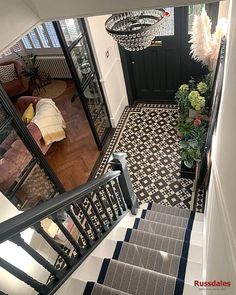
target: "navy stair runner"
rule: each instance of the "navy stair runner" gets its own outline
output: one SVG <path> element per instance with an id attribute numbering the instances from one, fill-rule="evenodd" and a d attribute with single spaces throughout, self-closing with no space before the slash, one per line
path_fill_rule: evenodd
<path id="1" fill-rule="evenodd" d="M 83 295 L 98 295 L 102 294 L 109 295 L 129 294 L 142 295 L 179 295 L 183 294 L 185 277 L 191 233 L 195 213 L 188 210 L 158 204 L 150 203 L 146 209 L 142 211 L 141 219 L 136 217 L 133 228 L 127 228 L 124 241 L 117 241 L 115 250 L 112 259 L 104 259 L 97 282 L 88 282 Z"/>

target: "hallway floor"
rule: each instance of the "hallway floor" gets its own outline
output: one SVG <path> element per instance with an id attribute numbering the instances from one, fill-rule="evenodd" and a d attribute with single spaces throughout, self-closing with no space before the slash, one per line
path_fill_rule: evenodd
<path id="1" fill-rule="evenodd" d="M 112 152 L 123 152 L 127 153 L 128 166 L 134 189 L 141 203 L 152 201 L 166 205 L 184 208 L 193 208 L 192 190 L 193 186 L 193 181 L 189 179 L 180 178 L 180 164 L 181 162 L 179 140 L 177 136 L 176 128 L 178 113 L 176 105 L 153 104 L 138 104 L 135 106 L 126 108 L 121 118 L 118 126 L 109 146 L 97 171 L 97 175 L 100 175 L 110 168 L 106 164 Z M 203 197 L 200 192 L 194 210 L 202 213 L 203 207 Z"/>
<path id="2" fill-rule="evenodd" d="M 74 82 L 68 79 L 67 84 L 67 88 L 65 92 L 57 98 L 53 99 L 60 110 L 66 123 L 66 139 L 53 144 L 46 155 L 47 160 L 64 186 L 66 190 L 71 190 L 86 182 L 101 151 L 98 150 L 81 103 L 79 98 L 77 97 L 74 102 L 71 102 L 71 98 L 75 92 Z"/>

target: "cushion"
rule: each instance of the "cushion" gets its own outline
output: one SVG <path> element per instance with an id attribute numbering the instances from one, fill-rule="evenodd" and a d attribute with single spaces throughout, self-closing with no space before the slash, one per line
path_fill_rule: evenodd
<path id="1" fill-rule="evenodd" d="M 23 122 L 27 124 L 30 123 L 30 122 L 34 116 L 35 114 L 34 107 L 33 109 L 33 104 L 31 103 L 27 108 L 24 113 L 22 117 Z"/>
<path id="2" fill-rule="evenodd" d="M 11 81 L 16 80 L 18 79 L 15 69 L 14 64 L 7 64 L 9 65 L 4 65 L 0 66 L 0 82 L 3 84 Z"/>

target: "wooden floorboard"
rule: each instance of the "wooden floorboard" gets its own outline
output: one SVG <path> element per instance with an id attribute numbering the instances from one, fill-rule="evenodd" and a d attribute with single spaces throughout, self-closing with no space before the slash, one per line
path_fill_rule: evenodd
<path id="1" fill-rule="evenodd" d="M 101 151 L 98 150 L 80 100 L 78 96 L 72 104 L 71 98 L 75 92 L 75 88 L 73 82 L 69 80 L 67 83 L 67 89 L 62 95 L 54 99 L 57 106 L 60 110 L 67 125 L 66 132 L 66 139 L 53 144 L 46 155 L 47 160 L 64 186 L 66 190 L 70 190 L 86 182 Z"/>

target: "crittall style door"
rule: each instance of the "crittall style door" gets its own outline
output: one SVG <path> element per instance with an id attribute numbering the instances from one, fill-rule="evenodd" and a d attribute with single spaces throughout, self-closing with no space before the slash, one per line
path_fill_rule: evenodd
<path id="1" fill-rule="evenodd" d="M 65 191 L 59 180 L 49 165 L 37 144 L 34 140 L 31 134 L 32 130 L 32 126 L 30 124 L 26 127 L 17 112 L 11 101 L 1 86 L 0 87 L 0 192 L 4 194 L 8 200 L 20 210 L 26 210 L 36 206 L 40 202 L 48 200 Z"/>
<path id="2" fill-rule="evenodd" d="M 85 23 L 83 19 L 78 19 L 68 19 L 61 21 L 54 22 L 54 26 L 69 68 L 77 89 L 77 98 L 75 94 L 75 99 L 80 98 L 84 108 L 85 112 L 98 147 L 100 149 L 101 149 L 111 128 L 108 111 L 102 88 L 100 83 L 97 69 Z"/>

